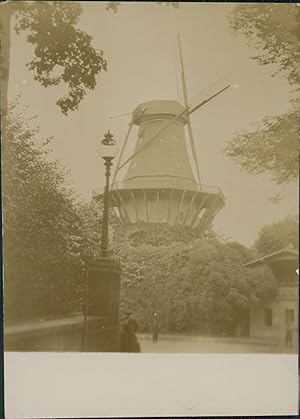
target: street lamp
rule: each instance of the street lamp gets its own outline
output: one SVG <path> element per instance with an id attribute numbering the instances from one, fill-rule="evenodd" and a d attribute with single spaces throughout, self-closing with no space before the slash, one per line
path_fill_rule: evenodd
<path id="1" fill-rule="evenodd" d="M 117 153 L 117 144 L 109 130 L 104 136 L 104 138 L 101 142 L 100 155 L 104 159 L 105 163 L 104 164 L 106 169 L 105 171 L 106 183 L 104 195 L 103 210 L 102 228 L 101 247 L 101 255 L 105 257 L 108 255 L 108 236 L 109 214 L 109 187 L 110 169 L 112 165 L 112 161 L 115 157 Z"/>
<path id="2" fill-rule="evenodd" d="M 119 350 L 119 303 L 121 272 L 121 265 L 119 259 L 109 252 L 108 232 L 109 222 L 109 181 L 112 162 L 117 152 L 117 144 L 109 130 L 101 141 L 100 154 L 104 161 L 105 169 L 105 176 L 106 180 L 104 194 L 102 225 L 101 248 L 100 257 L 89 262 L 87 270 L 87 287 L 86 306 L 83 332 L 83 350 L 90 352 L 114 352 Z"/>

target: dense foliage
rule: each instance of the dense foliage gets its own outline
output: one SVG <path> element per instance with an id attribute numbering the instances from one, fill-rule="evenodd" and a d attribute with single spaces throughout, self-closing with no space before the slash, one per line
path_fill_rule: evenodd
<path id="1" fill-rule="evenodd" d="M 253 267 L 247 270 L 247 279 L 250 292 L 249 299 L 250 304 L 254 304 L 258 305 L 262 302 L 267 303 L 271 300 L 276 296 L 277 288 L 278 284 L 276 279 L 272 272 L 271 268 L 266 265 L 261 266 Z"/>
<path id="2" fill-rule="evenodd" d="M 277 117 L 265 117 L 263 121 L 257 126 L 257 130 L 238 134 L 229 141 L 225 149 L 225 153 L 239 163 L 241 167 L 249 172 L 258 174 L 265 173 L 269 173 L 274 181 L 279 184 L 293 181 L 297 178 L 299 170 L 298 132 L 299 128 L 298 111 L 294 111 Z"/>
<path id="3" fill-rule="evenodd" d="M 258 234 L 258 237 L 255 243 L 255 247 L 259 255 L 263 256 L 283 248 L 291 247 L 298 250 L 299 232 L 299 225 L 297 216 L 289 216 L 282 220 L 266 226 L 261 229 Z"/>
<path id="4" fill-rule="evenodd" d="M 295 92 L 295 98 L 291 100 L 291 106 L 289 111 L 282 115 L 264 118 L 261 124 L 257 125 L 249 132 L 240 132 L 228 142 L 225 152 L 228 156 L 232 157 L 245 169 L 252 173 L 269 173 L 275 182 L 280 183 L 295 181 L 298 176 L 298 140 L 299 116 L 297 100 L 298 96 L 297 89 L 299 82 L 299 66 L 300 52 L 299 47 L 300 33 L 299 29 L 300 17 L 300 7 L 296 4 L 242 4 L 237 6 L 230 20 L 231 27 L 238 33 L 242 35 L 243 40 L 249 45 L 257 48 L 258 54 L 253 57 L 260 65 L 274 65 L 277 70 L 274 75 L 281 74 L 285 75 Z"/>
<path id="5" fill-rule="evenodd" d="M 45 143 L 38 143 L 37 136 L 38 129 L 32 129 L 21 114 L 11 111 L 8 116 L 7 135 L 2 151 L 3 163 L 3 204 L 5 295 L 6 315 L 12 317 L 19 315 L 25 315 L 24 308 L 29 316 L 32 309 L 45 312 L 55 277 L 60 282 L 61 300 L 56 306 L 60 311 L 69 309 L 63 300 L 70 291 L 69 300 L 72 300 L 72 295 L 75 290 L 74 286 L 66 280 L 68 276 L 70 281 L 75 281 L 71 274 L 74 269 L 77 273 L 80 269 L 79 249 L 80 241 L 81 221 L 79 217 L 73 192 L 65 183 L 66 174 L 59 166 L 57 162 L 49 158 L 49 149 Z"/>
<path id="6" fill-rule="evenodd" d="M 277 64 L 277 71 L 285 72 L 291 84 L 298 84 L 300 80 L 299 77 L 298 65 L 300 58 L 300 53 L 298 45 L 300 38 L 299 28 L 300 18 L 300 10 L 297 4 L 278 4 L 274 3 L 256 4 L 241 4 L 236 7 L 233 14 L 230 19 L 230 23 L 233 29 L 243 35 L 245 41 L 251 46 L 255 46 L 259 53 L 253 57 L 260 65 Z"/>
<path id="7" fill-rule="evenodd" d="M 256 270 L 249 272 L 243 265 L 253 257 L 253 253 L 237 242 L 222 243 L 216 237 L 196 238 L 194 232 L 186 230 L 183 235 L 180 228 L 155 225 L 136 226 L 127 227 L 121 226 L 114 232 L 114 248 L 121 258 L 122 264 L 121 312 L 129 309 L 134 312 L 142 331 L 150 331 L 152 326 L 153 313 L 158 311 L 161 330 L 172 332 L 211 333 L 216 334 L 225 333 L 230 334 L 234 333 L 242 318 L 246 315 L 250 303 L 261 303 L 276 293 L 277 285 L 271 272 L 264 273 Z"/>

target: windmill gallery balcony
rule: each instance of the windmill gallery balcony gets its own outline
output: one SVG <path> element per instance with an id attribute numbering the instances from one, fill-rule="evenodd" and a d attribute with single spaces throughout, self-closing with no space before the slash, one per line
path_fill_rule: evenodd
<path id="1" fill-rule="evenodd" d="M 200 185 L 189 179 L 158 177 L 151 178 L 136 178 L 126 182 L 124 181 L 116 182 L 110 193 L 111 202 L 118 216 L 122 222 L 127 223 L 147 222 L 148 223 L 167 223 L 171 225 L 184 225 L 192 227 L 201 226 L 201 229 L 207 227 L 216 214 L 225 204 L 225 198 L 221 189 L 215 186 Z M 104 188 L 99 188 L 93 191 L 93 198 L 98 199 L 103 196 Z"/>

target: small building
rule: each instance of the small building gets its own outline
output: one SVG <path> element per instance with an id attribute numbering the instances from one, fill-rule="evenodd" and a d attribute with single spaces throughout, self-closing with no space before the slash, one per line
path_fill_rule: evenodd
<path id="1" fill-rule="evenodd" d="M 297 272 L 298 266 L 298 253 L 295 249 L 285 248 L 260 258 L 247 263 L 246 268 L 251 269 L 260 266 L 266 266 L 271 268 L 273 274 L 278 282 L 278 290 L 275 297 L 270 301 L 264 305 L 254 305 L 250 308 L 249 319 L 249 333 L 250 337 L 255 338 L 267 339 L 280 344 L 284 344 L 288 327 L 292 329 L 292 347 L 296 348 L 298 341 L 298 301 L 299 297 L 298 278 Z"/>

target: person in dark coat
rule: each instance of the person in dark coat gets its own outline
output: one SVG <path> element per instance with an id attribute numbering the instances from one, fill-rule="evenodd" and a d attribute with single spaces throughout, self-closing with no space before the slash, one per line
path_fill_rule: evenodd
<path id="1" fill-rule="evenodd" d="M 138 324 L 136 320 L 132 315 L 131 311 L 126 311 L 124 319 L 121 324 L 120 337 L 120 352 L 136 352 L 134 353 L 140 352 L 140 346 L 136 336 L 138 329 Z"/>

